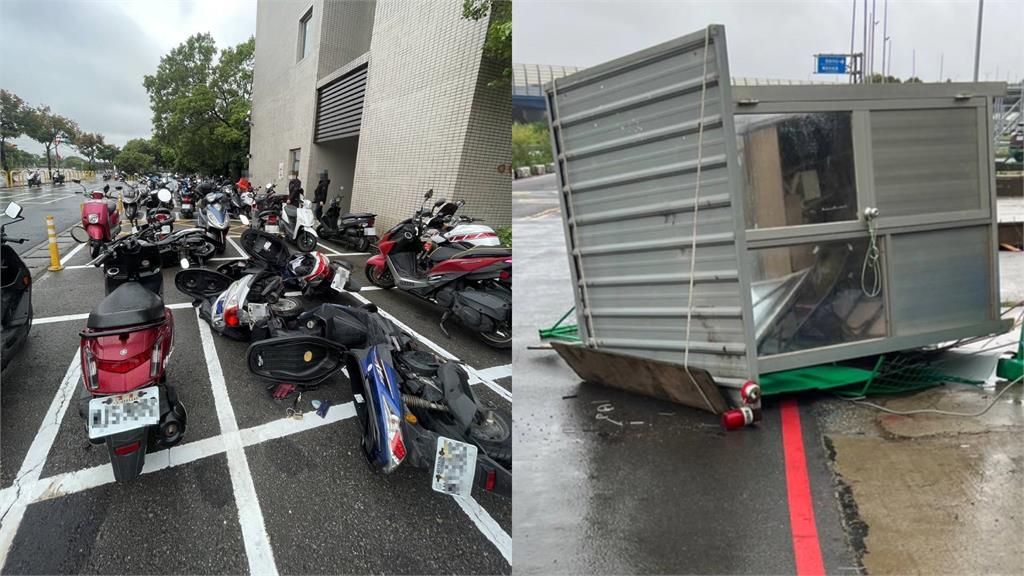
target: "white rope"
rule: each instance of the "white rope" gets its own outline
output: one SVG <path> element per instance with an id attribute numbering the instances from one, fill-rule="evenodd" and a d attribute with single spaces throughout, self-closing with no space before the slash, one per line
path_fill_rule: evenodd
<path id="1" fill-rule="evenodd" d="M 865 256 L 862 268 L 861 280 L 863 293 L 867 296 L 872 298 L 878 296 L 881 291 L 881 269 L 879 260 L 880 254 L 877 242 L 877 237 L 876 230 L 873 219 L 868 219 L 869 243 Z M 872 277 L 872 283 L 870 287 L 868 285 L 867 276 L 870 270 Z"/>
<path id="2" fill-rule="evenodd" d="M 705 104 L 707 81 L 707 72 L 708 52 L 710 37 L 710 26 L 705 31 L 704 58 L 703 64 L 701 98 L 698 139 L 698 151 L 694 200 L 693 223 L 692 227 L 690 261 L 688 300 L 684 346 L 684 370 L 691 376 L 688 365 L 692 313 L 697 242 L 697 232 L 702 165 Z"/>

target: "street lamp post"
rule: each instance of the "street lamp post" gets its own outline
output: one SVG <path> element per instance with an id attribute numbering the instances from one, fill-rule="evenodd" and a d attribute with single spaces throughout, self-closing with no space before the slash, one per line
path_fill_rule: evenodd
<path id="1" fill-rule="evenodd" d="M 978 16 L 977 29 L 975 53 L 974 72 L 973 78 L 975 83 L 978 81 L 979 74 L 980 54 L 981 37 L 982 29 L 983 8 L 984 0 L 979 0 L 978 9 Z"/>

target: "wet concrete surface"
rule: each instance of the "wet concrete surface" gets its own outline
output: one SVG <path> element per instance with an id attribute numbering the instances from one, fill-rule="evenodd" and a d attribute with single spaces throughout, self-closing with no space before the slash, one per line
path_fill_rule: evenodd
<path id="1" fill-rule="evenodd" d="M 579 381 L 554 352 L 526 348 L 538 344 L 537 328 L 552 325 L 573 303 L 558 216 L 516 219 L 516 250 L 520 261 L 549 264 L 518 267 L 515 272 L 514 365 L 517 400 L 515 415 L 514 561 L 517 574 L 585 573 L 632 574 L 645 573 L 783 574 L 795 572 L 778 411 L 774 405 L 766 405 L 760 426 L 726 434 L 712 414 Z M 812 418 L 806 418 L 803 426 L 814 507 L 825 566 L 830 574 L 857 571 L 833 493 L 826 450 Z M 622 424 L 597 419 L 597 405 L 612 405 L 614 410 L 603 415 Z"/>
<path id="2" fill-rule="evenodd" d="M 777 404 L 767 398 L 759 427 L 725 434 L 710 414 L 581 382 L 553 352 L 526 349 L 539 343 L 536 329 L 552 325 L 573 303 L 562 230 L 551 176 L 517 181 L 514 204 L 517 255 L 520 261 L 543 264 L 516 268 L 514 367 L 518 394 L 515 416 L 516 483 L 513 522 L 516 537 L 515 568 L 520 573 L 737 573 L 782 574 L 795 572 Z M 1020 574 L 1024 552 L 1021 396 L 1019 385 L 982 419 L 931 415 L 891 416 L 823 394 L 808 393 L 798 396 L 815 518 L 826 571 L 830 574 Z M 993 391 L 969 386 L 945 386 L 925 392 L 882 400 L 897 409 L 937 407 L 973 413 L 991 401 Z M 624 425 L 596 419 L 597 401 L 615 407 L 608 415 Z M 1018 289 L 1012 272 L 1003 284 L 1004 295 Z"/>
<path id="3" fill-rule="evenodd" d="M 449 497 L 430 490 L 430 472 L 405 466 L 387 478 L 372 474 L 359 452 L 354 418 L 247 446 L 249 467 L 279 573 L 393 572 L 398 573 L 510 573 L 510 564 L 469 515 Z M 4 573 L 244 573 L 249 569 L 226 456 L 220 452 L 143 475 L 130 484 L 103 483 L 96 487 L 47 494 L 28 506 L 3 569 Z M 0 431 L 0 503 L 7 504 L 18 471 L 75 353 L 83 318 L 34 325 L 28 343 L 2 374 Z M 196 315 L 192 308 L 175 309 L 175 349 L 167 369 L 189 411 L 189 426 L 182 444 L 148 454 L 147 463 L 159 463 L 208 445 L 221 433 Z M 511 351 L 495 350 L 455 329 L 450 340 L 441 333 L 433 310 L 417 299 L 367 290 L 364 296 L 477 370 L 492 369 L 497 385 L 511 391 Z M 213 342 L 238 427 L 244 431 L 279 424 L 292 402 L 270 399 L 265 383 L 245 370 L 245 344 L 214 335 Z M 65 271 L 35 276 L 36 319 L 89 312 L 103 294 L 100 272 L 92 268 L 77 268 L 89 259 L 84 250 L 70 256 Z M 79 471 L 109 466 L 105 446 L 90 446 L 74 402 L 61 415 L 60 426 L 41 473 L 41 481 Z M 475 489 L 472 496 L 496 530 L 509 534 L 512 526 L 511 500 Z M 311 411 L 311 399 L 331 400 L 334 411 L 346 409 L 352 399 L 347 379 L 341 376 L 304 395 L 299 407 Z M 481 383 L 473 386 L 482 400 L 511 419 L 511 403 Z M 165 303 L 188 302 L 172 285 L 176 269 L 164 269 Z M 364 256 L 350 256 L 361 280 Z M 355 298 L 337 297 L 336 303 L 360 304 Z M 347 254 L 343 247 L 326 242 L 325 248 Z M 236 255 L 230 245 L 225 257 Z M 85 477 L 96 479 L 95 469 Z"/>

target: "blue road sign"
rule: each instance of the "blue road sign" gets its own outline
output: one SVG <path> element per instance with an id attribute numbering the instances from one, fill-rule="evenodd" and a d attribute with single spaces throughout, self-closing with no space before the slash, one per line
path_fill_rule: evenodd
<path id="1" fill-rule="evenodd" d="M 847 55 L 816 55 L 816 73 L 821 74 L 845 74 L 847 71 Z"/>

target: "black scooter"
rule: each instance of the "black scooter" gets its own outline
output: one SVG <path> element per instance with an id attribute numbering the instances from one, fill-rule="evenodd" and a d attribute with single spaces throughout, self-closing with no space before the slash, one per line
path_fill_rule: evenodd
<path id="1" fill-rule="evenodd" d="M 21 216 L 23 207 L 12 201 L 7 207 L 4 213 L 11 220 L 0 226 L 0 292 L 0 310 L 2 310 L 2 324 L 0 330 L 2 345 L 0 352 L 0 370 L 4 369 L 15 354 L 27 339 L 32 324 L 33 312 L 31 300 L 32 279 L 30 271 L 9 243 L 23 244 L 27 239 L 8 238 L 5 229 L 7 225 L 24 220 Z"/>
<path id="2" fill-rule="evenodd" d="M 320 224 L 317 229 L 317 234 L 324 238 L 334 239 L 360 252 L 366 252 L 370 246 L 376 244 L 377 240 L 376 231 L 374 227 L 376 214 L 367 212 L 359 213 L 340 213 L 340 206 L 341 196 L 335 196 L 328 208 L 319 218 Z"/>

